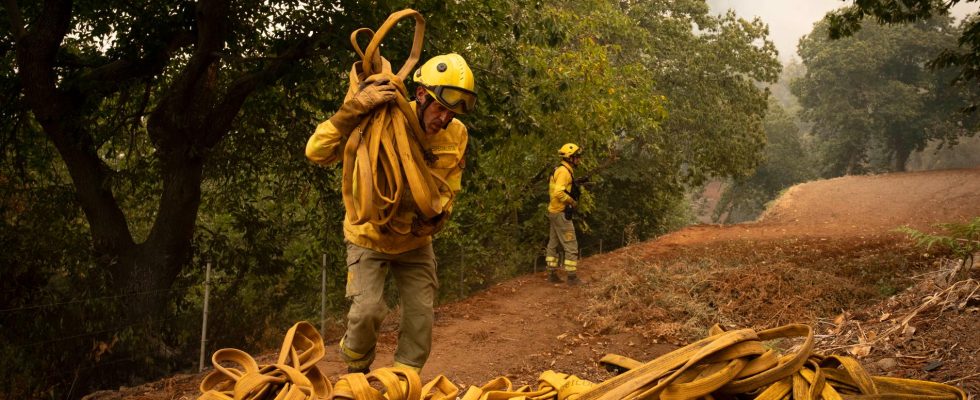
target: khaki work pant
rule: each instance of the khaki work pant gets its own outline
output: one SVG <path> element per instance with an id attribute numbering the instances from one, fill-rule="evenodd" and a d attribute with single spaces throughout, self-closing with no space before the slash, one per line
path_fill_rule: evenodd
<path id="1" fill-rule="evenodd" d="M 548 218 L 550 222 L 549 236 L 549 240 L 546 251 L 546 263 L 549 270 L 554 272 L 558 267 L 558 249 L 560 244 L 564 251 L 564 259 L 563 266 L 566 272 L 575 272 L 577 269 L 577 262 L 579 257 L 577 240 L 573 223 L 571 220 L 565 218 L 564 213 L 559 212 L 557 213 L 548 213 Z"/>
<path id="2" fill-rule="evenodd" d="M 381 324 L 388 311 L 383 294 L 386 276 L 390 270 L 393 275 L 400 299 L 401 315 L 398 344 L 394 359 L 398 363 L 421 369 L 430 354 L 433 322 L 433 305 L 438 282 L 436 274 L 436 261 L 431 243 L 417 249 L 398 254 L 387 254 L 348 243 L 347 266 L 348 270 L 346 296 L 353 301 L 348 314 L 347 330 L 340 344 L 342 357 L 352 368 L 366 368 L 374 361 L 376 343 Z"/>

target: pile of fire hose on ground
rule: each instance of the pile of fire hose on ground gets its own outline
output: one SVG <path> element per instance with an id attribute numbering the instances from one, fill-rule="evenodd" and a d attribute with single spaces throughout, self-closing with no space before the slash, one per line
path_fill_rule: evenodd
<path id="1" fill-rule="evenodd" d="M 259 366 L 250 355 L 238 349 L 223 349 L 214 353 L 212 360 L 215 370 L 205 377 L 200 386 L 202 393 L 199 400 L 311 400 L 334 399 L 375 400 L 494 400 L 513 399 L 538 400 L 659 399 L 667 400 L 748 398 L 762 400 L 800 399 L 861 400 L 919 399 L 924 400 L 964 400 L 968 397 L 961 389 L 948 385 L 925 381 L 869 375 L 854 358 L 813 353 L 813 332 L 809 326 L 796 324 L 760 331 L 745 329 L 726 331 L 714 326 L 709 336 L 648 362 L 641 362 L 617 355 L 608 355 L 600 361 L 608 367 L 625 372 L 597 384 L 568 374 L 548 370 L 539 375 L 537 387 L 524 386 L 516 387 L 506 377 L 499 377 L 479 387 L 473 386 L 463 391 L 442 374 L 424 385 L 414 370 L 394 368 L 379 368 L 367 374 L 355 373 L 341 376 L 336 383 L 331 383 L 316 365 L 325 355 L 325 347 L 317 330 L 308 322 L 299 322 L 289 330 L 275 364 Z M 765 342 L 802 337 L 803 342 L 784 355 Z"/>

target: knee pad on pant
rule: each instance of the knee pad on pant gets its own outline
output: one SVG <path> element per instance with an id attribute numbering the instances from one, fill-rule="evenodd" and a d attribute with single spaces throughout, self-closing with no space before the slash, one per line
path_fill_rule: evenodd
<path id="1" fill-rule="evenodd" d="M 383 321 L 389 310 L 386 304 L 385 304 L 383 300 L 376 302 L 359 302 L 355 301 L 352 305 L 348 313 L 348 321 L 353 322 L 368 321 L 372 321 L 376 324 L 379 324 Z"/>

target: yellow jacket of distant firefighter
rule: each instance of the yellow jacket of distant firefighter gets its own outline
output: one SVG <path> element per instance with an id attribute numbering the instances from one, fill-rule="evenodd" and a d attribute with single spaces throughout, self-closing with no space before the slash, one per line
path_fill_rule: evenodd
<path id="1" fill-rule="evenodd" d="M 571 164 L 563 160 L 560 166 L 555 170 L 549 183 L 549 188 L 550 200 L 548 208 L 548 213 L 556 213 L 563 212 L 567 204 L 573 203 L 574 201 L 569 194 L 572 188 L 573 182 L 573 168 Z"/>

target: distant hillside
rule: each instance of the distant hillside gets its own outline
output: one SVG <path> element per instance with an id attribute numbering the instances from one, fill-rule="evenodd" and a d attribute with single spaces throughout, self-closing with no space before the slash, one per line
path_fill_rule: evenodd
<path id="1" fill-rule="evenodd" d="M 771 224 L 798 224 L 818 229 L 829 228 L 839 230 L 850 226 L 857 230 L 895 227 L 908 224 L 915 227 L 926 228 L 938 222 L 950 222 L 963 221 L 980 215 L 980 168 L 969 169 L 915 172 L 864 176 L 849 176 L 800 184 L 792 187 L 776 200 L 760 218 L 759 222 Z"/>

